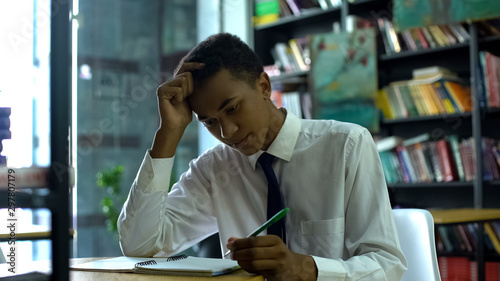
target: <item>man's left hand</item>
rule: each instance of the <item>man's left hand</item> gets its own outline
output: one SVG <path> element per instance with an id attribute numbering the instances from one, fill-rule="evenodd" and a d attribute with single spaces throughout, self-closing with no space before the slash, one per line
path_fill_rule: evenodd
<path id="1" fill-rule="evenodd" d="M 294 253 L 290 251 L 280 238 L 275 235 L 268 235 L 240 239 L 232 237 L 228 239 L 227 247 L 232 250 L 232 259 L 237 261 L 241 268 L 248 272 L 262 275 L 269 281 L 317 280 L 317 271 L 314 259 L 310 256 Z"/>

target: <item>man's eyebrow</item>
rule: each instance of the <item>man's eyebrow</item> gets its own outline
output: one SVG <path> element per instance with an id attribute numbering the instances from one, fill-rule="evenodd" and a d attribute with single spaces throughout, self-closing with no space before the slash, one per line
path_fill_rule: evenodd
<path id="1" fill-rule="evenodd" d="M 223 101 L 221 105 L 219 106 L 218 111 L 222 110 L 225 106 L 226 106 L 232 101 L 236 98 L 234 97 L 230 98 L 229 98 Z M 209 118 L 206 116 L 199 115 L 198 114 L 197 118 L 199 121 Z"/>
<path id="2" fill-rule="evenodd" d="M 234 96 L 233 98 L 229 98 L 223 101 L 221 105 L 219 106 L 218 111 L 222 110 L 223 108 L 233 100 L 235 99 Z"/>

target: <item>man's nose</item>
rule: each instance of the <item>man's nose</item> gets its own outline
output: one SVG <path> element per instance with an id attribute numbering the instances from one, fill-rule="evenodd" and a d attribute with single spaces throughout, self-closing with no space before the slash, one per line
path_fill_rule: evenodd
<path id="1" fill-rule="evenodd" d="M 221 137 L 225 139 L 227 139 L 231 138 L 238 129 L 238 127 L 233 121 L 229 120 L 226 120 L 222 121 L 221 119 L 220 123 Z"/>

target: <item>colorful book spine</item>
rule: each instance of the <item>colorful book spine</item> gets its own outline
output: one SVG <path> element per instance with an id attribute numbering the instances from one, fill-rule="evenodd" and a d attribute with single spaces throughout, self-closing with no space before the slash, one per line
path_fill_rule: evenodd
<path id="1" fill-rule="evenodd" d="M 458 136 L 456 135 L 448 135 L 448 140 L 450 144 L 451 150 L 453 154 L 458 174 L 459 181 L 465 182 L 465 174 L 463 165 L 461 159 L 459 148 L 459 143 Z"/>

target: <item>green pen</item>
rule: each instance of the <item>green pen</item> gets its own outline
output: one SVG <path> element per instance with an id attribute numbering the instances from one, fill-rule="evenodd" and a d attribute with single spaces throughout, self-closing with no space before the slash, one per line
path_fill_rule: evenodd
<path id="1" fill-rule="evenodd" d="M 290 208 L 284 208 L 276 214 L 266 222 L 254 231 L 247 236 L 247 238 L 249 237 L 256 236 L 269 227 L 281 219 L 288 213 L 289 209 Z M 224 255 L 224 257 L 230 254 L 231 250 L 228 250 Z"/>

